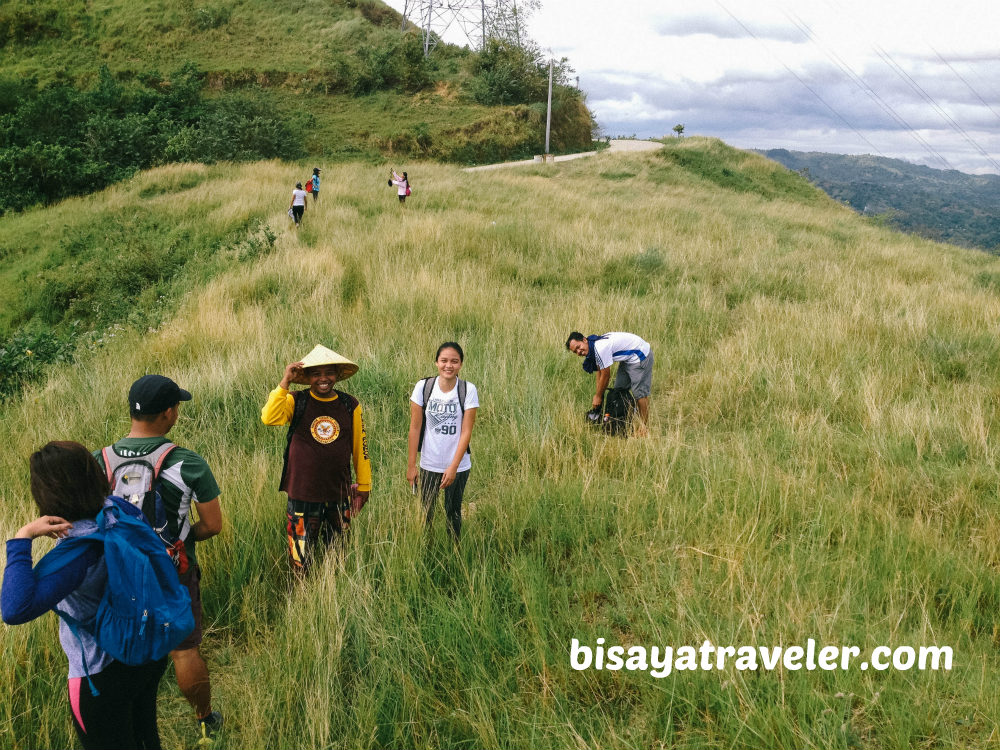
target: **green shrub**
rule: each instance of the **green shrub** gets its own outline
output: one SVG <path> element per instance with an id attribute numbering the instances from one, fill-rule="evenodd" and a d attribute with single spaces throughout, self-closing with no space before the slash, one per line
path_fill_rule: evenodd
<path id="1" fill-rule="evenodd" d="M 206 113 L 193 124 L 184 127 L 170 138 L 166 145 L 165 156 L 167 160 L 212 163 L 216 161 L 240 161 L 264 158 L 299 158 L 305 155 L 303 144 L 304 136 L 301 128 L 277 115 L 269 93 L 255 88 L 247 92 L 228 93 L 206 106 Z"/>
<path id="2" fill-rule="evenodd" d="M 194 27 L 200 30 L 208 30 L 217 28 L 227 25 L 230 20 L 232 12 L 232 8 L 228 6 L 216 4 L 200 7 L 193 11 L 193 23 Z"/>
<path id="3" fill-rule="evenodd" d="M 26 2 L 22 0 L 8 0 L 0 5 L 0 47 L 15 44 L 27 45 L 36 43 L 46 39 L 59 38 L 67 34 L 72 28 L 86 13 L 86 4 L 81 0 L 68 0 L 64 2 Z"/>
<path id="4" fill-rule="evenodd" d="M 430 80 L 427 63 L 424 58 L 419 34 L 412 32 L 401 35 L 397 31 L 380 35 L 371 43 L 360 46 L 356 52 L 353 89 L 356 94 L 363 95 L 382 90 L 418 91 L 428 85 Z"/>
<path id="5" fill-rule="evenodd" d="M 32 380 L 41 377 L 46 366 L 51 364 L 71 362 L 73 346 L 67 338 L 61 338 L 47 331 L 20 331 L 0 343 L 0 400 L 20 391 L 23 386 Z"/>
<path id="6" fill-rule="evenodd" d="M 539 64 L 539 57 L 536 51 L 524 48 L 507 41 L 494 39 L 488 41 L 486 47 L 475 59 L 473 70 L 475 76 L 472 86 L 472 94 L 476 101 L 487 106 L 525 104 L 545 100 L 547 93 L 547 76 L 542 74 Z"/>

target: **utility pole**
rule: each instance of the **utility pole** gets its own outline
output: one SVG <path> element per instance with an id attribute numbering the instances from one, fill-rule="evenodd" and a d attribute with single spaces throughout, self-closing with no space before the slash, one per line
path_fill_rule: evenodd
<path id="1" fill-rule="evenodd" d="M 553 60 L 550 56 L 549 67 L 548 94 L 547 103 L 546 133 L 545 136 L 545 154 L 548 155 L 550 150 L 550 134 L 551 120 L 552 98 L 553 64 Z"/>

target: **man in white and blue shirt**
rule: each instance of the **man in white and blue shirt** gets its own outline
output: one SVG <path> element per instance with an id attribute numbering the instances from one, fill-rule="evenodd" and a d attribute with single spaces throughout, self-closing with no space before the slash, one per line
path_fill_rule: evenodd
<path id="1" fill-rule="evenodd" d="M 610 368 L 615 362 L 619 363 L 614 388 L 628 388 L 633 392 L 644 429 L 648 422 L 648 410 L 654 356 L 649 343 L 635 334 L 624 332 L 610 332 L 603 335 L 585 336 L 577 331 L 572 331 L 565 343 L 569 351 L 584 358 L 583 367 L 585 372 L 596 373 L 596 392 L 592 404 L 596 409 L 603 404 L 604 394 L 610 380 Z"/>

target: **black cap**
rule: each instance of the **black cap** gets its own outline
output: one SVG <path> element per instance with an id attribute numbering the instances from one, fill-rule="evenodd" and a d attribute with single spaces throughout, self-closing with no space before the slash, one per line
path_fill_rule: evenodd
<path id="1" fill-rule="evenodd" d="M 156 374 L 150 374 L 142 377 L 133 383 L 129 392 L 130 412 L 142 415 L 154 415 L 159 414 L 183 401 L 189 401 L 193 398 L 189 392 L 180 388 L 172 379 Z"/>

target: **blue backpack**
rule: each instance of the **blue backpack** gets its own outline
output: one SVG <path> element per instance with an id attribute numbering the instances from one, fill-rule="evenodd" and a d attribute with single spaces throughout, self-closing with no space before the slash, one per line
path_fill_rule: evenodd
<path id="1" fill-rule="evenodd" d="M 116 660 L 134 666 L 159 660 L 179 645 L 193 630 L 195 625 L 188 590 L 180 581 L 175 567 L 158 536 L 144 518 L 133 515 L 136 511 L 123 500 L 113 496 L 96 517 L 98 529 L 86 535 L 64 539 L 39 561 L 33 572 L 37 578 L 53 573 L 86 553 L 92 544 L 101 544 L 109 577 L 93 622 L 82 623 L 58 608 L 54 609 L 79 640 L 78 628 L 93 635 L 99 647 Z M 89 679 L 89 670 L 84 662 L 84 668 Z M 96 695 L 96 690 L 91 682 L 91 691 Z"/>

